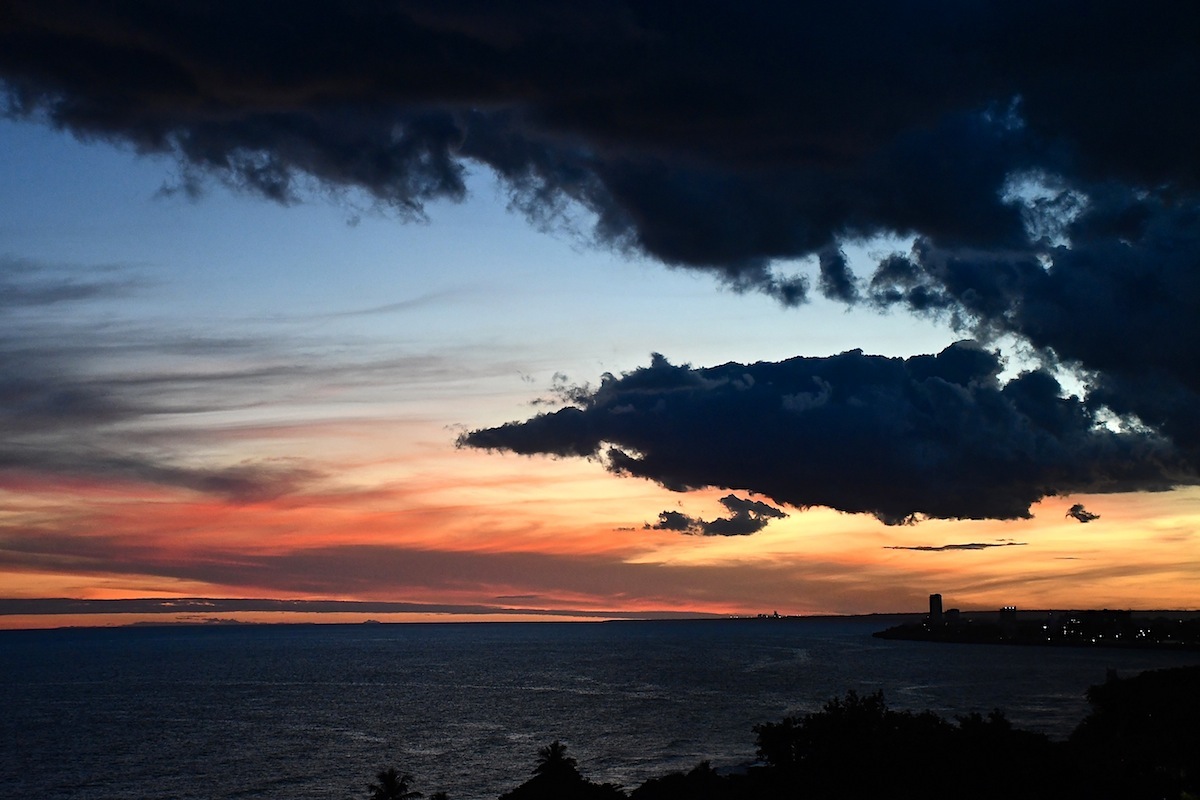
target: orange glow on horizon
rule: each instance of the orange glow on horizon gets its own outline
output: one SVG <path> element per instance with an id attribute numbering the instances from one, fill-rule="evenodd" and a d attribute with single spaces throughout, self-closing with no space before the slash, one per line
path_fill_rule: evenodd
<path id="1" fill-rule="evenodd" d="M 2 597 L 76 597 L 86 599 L 185 597 L 372 600 L 503 607 L 512 596 L 531 608 L 621 613 L 684 612 L 723 614 L 919 611 L 933 590 L 962 608 L 1199 607 L 1200 599 L 1200 488 L 1155 494 L 1049 498 L 1033 508 L 1033 519 L 1010 521 L 925 521 L 913 526 L 888 527 L 867 516 L 817 509 L 789 512 L 752 536 L 702 537 L 649 528 L 664 509 L 710 520 L 724 514 L 718 489 L 677 495 L 645 480 L 612 477 L 597 463 L 447 450 L 433 460 L 454 469 L 362 452 L 356 466 L 328 464 L 317 481 L 270 500 L 238 502 L 182 489 L 123 480 L 46 480 L 9 472 L 0 477 L 6 510 L 0 524 L 21 534 L 0 532 L 0 549 L 6 556 L 0 584 Z M 1101 515 L 1086 525 L 1063 516 L 1074 501 Z M 973 550 L 890 549 L 971 544 L 995 545 Z M 0 616 L 0 627 L 15 627 L 15 618 Z"/>

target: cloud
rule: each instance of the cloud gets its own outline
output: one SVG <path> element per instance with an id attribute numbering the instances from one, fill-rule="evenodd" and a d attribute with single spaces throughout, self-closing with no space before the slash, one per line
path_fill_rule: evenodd
<path id="1" fill-rule="evenodd" d="M 332 395 L 369 384 L 375 389 L 446 372 L 446 363 L 435 356 L 379 355 L 366 346 L 360 353 L 343 347 L 334 360 L 304 341 L 261 333 L 223 331 L 219 334 L 153 323 L 115 322 L 104 313 L 92 315 L 89 303 L 134 295 L 147 284 L 132 269 L 53 264 L 28 259 L 0 258 L 0 475 L 0 482 L 89 480 L 168 487 L 220 497 L 236 503 L 262 502 L 309 489 L 328 476 L 306 459 L 284 457 L 252 458 L 226 453 L 213 446 L 226 415 L 237 415 L 241 424 L 259 408 L 281 410 L 323 392 Z"/>
<path id="2" fill-rule="evenodd" d="M 659 514 L 658 522 L 644 525 L 645 529 L 676 531 L 689 534 L 709 536 L 732 536 L 753 534 L 763 529 L 771 519 L 785 518 L 787 514 L 777 508 L 762 502 L 738 497 L 731 493 L 720 500 L 729 512 L 729 516 L 714 519 L 709 521 L 685 515 L 680 512 L 665 510 Z"/>
<path id="3" fill-rule="evenodd" d="M 60 480 L 98 478 L 114 483 L 140 483 L 177 488 L 220 497 L 236 503 L 263 502 L 293 493 L 324 478 L 323 472 L 292 459 L 271 459 L 247 460 L 233 464 L 192 465 L 173 463 L 172 459 L 127 448 L 125 453 L 97 452 L 94 446 L 81 442 L 76 446 L 64 445 L 44 447 L 18 446 L 0 457 L 0 471 L 56 476 Z"/>
<path id="4" fill-rule="evenodd" d="M 919 551 L 924 552 L 965 551 L 981 550 L 990 548 L 1016 546 L 1027 546 L 1026 542 L 1004 541 L 987 543 L 971 543 L 949 544 L 937 546 L 888 546 L 883 549 Z"/>
<path id="5" fill-rule="evenodd" d="M 0 466 L 3 473 L 155 484 L 220 496 L 236 502 L 256 502 L 288 494 L 321 477 L 319 472 L 299 461 L 284 459 L 242 460 L 227 464 L 211 458 L 198 461 L 194 453 L 197 430 L 163 428 L 153 423 L 170 415 L 180 420 L 256 402 L 240 390 L 256 384 L 260 391 L 285 378 L 277 369 L 256 364 L 243 370 L 187 372 L 185 349 L 198 361 L 203 341 L 156 332 L 120 331 L 84 323 L 65 325 L 27 318 L 10 325 L 0 320 L 0 438 L 4 443 Z M 145 367 L 134 375 L 107 361 L 114 354 L 134 352 L 149 356 L 170 354 L 172 367 L 159 371 Z M 224 342 L 213 341 L 213 352 L 228 352 Z"/>
<path id="6" fill-rule="evenodd" d="M 1003 385 L 998 377 L 1002 367 L 998 354 L 962 341 L 933 356 L 888 358 L 851 351 L 837 356 L 701 368 L 673 365 L 656 353 L 650 365 L 619 376 L 606 374 L 597 388 L 579 397 L 577 405 L 492 428 L 471 431 L 460 436 L 460 446 L 559 456 L 597 457 L 614 473 L 649 478 L 676 492 L 713 486 L 754 492 L 794 507 L 825 506 L 843 511 L 869 513 L 892 525 L 920 518 L 1027 518 L 1030 505 L 1045 496 L 1067 491 L 1105 492 L 1166 489 L 1190 476 L 1169 443 L 1145 430 L 1115 431 L 1098 424 L 1095 411 L 1077 397 L 1064 397 L 1056 379 L 1043 370 L 1027 372 Z M 658 524 L 667 529 L 688 530 L 693 521 L 677 512 L 666 512 Z"/>
<path id="7" fill-rule="evenodd" d="M 1022 215 L 1000 198 L 1006 179 L 1017 170 L 1042 169 L 1078 181 L 1194 189 L 1200 177 L 1200 114 L 1190 100 L 1198 84 L 1191 37 L 1199 13 L 1186 4 L 1151 2 L 1132 12 L 1121 4 L 871 4 L 854 9 L 783 5 L 749 11 L 727 0 L 650 6 L 621 3 L 486 5 L 411 1 L 346 7 L 314 2 L 235 4 L 129 2 L 104 8 L 73 0 L 10 2 L 0 34 L 0 77 L 8 87 L 10 115 L 48 120 L 83 136 L 131 144 L 143 152 L 172 152 L 184 166 L 183 189 L 195 189 L 207 174 L 281 202 L 297 201 L 309 180 L 334 191 L 356 188 L 405 215 L 419 215 L 428 200 L 463 197 L 469 165 L 484 164 L 507 180 L 513 206 L 546 225 L 586 208 L 597 240 L 633 248 L 666 262 L 713 269 L 733 282 L 800 299 L 800 284 L 771 278 L 769 261 L 819 252 L 844 232 L 917 231 L 947 245 L 1002 246 L 1021 241 Z M 835 296 L 849 296 L 849 285 L 823 268 L 822 286 Z"/>
<path id="8" fill-rule="evenodd" d="M 1100 518 L 1100 515 L 1087 511 L 1083 505 L 1078 503 L 1072 505 L 1065 515 L 1071 517 L 1082 523 L 1088 523 Z"/>
<path id="9" fill-rule="evenodd" d="M 828 608 L 888 608 L 895 602 L 896 582 L 892 572 L 817 560 L 766 566 L 744 563 L 708 565 L 627 562 L 601 554 L 555 554 L 528 552 L 453 552 L 394 546 L 340 544 L 266 552 L 209 542 L 192 548 L 175 537 L 174 547 L 113 533 L 70 534 L 51 528 L 23 530 L 0 524 L 0 550 L 10 571 L 36 573 L 70 570 L 72 574 L 100 576 L 125 575 L 198 582 L 214 587 L 213 594 L 245 593 L 248 586 L 260 595 L 299 594 L 311 598 L 352 596 L 368 601 L 415 597 L 438 597 L 444 605 L 394 610 L 487 613 L 487 609 L 603 611 L 606 617 L 613 609 L 642 610 L 759 608 L 763 597 L 796 598 L 796 591 L 819 586 Z M 0 598 L 0 613 L 35 613 L 32 600 L 14 604 Z M 199 613 L 225 613 L 234 609 L 209 605 L 180 610 Z M 42 613 L 67 613 L 53 599 Z"/>
<path id="10" fill-rule="evenodd" d="M 0 312 L 13 313 L 25 309 L 43 310 L 47 307 L 92 300 L 109 299 L 128 296 L 135 290 L 144 286 L 145 282 L 116 265 L 86 268 L 63 264 L 49 264 L 36 260 L 19 258 L 8 255 L 0 255 Z"/>
<path id="11" fill-rule="evenodd" d="M 505 182 L 511 206 L 544 228 L 583 229 L 597 244 L 708 272 L 737 290 L 766 292 L 791 306 L 816 292 L 835 301 L 941 316 L 983 343 L 1008 334 L 1029 345 L 1045 366 L 1005 386 L 851 374 L 827 399 L 802 361 L 728 369 L 804 373 L 789 391 L 764 401 L 762 421 L 733 420 L 726 436 L 709 427 L 730 420 L 689 404 L 657 434 L 635 430 L 652 412 L 641 408 L 620 426 L 587 405 L 491 435 L 492 445 L 526 452 L 597 453 L 603 437 L 623 443 L 609 453 L 611 467 L 678 487 L 711 485 L 760 491 L 780 502 L 867 511 L 893 523 L 913 515 L 1022 517 L 1035 498 L 1076 488 L 1111 491 L 1195 482 L 1200 462 L 1200 147 L 1200 69 L 1195 56 L 1200 7 L 1189 3 L 965 3 L 773 4 L 750 10 L 727 0 L 645 4 L 611 2 L 488 4 L 408 2 L 340 5 L 279 0 L 247 4 L 137 0 L 106 6 L 72 0 L 11 0 L 0 23 L 0 75 L 9 117 L 43 121 L 81 137 L 174 156 L 181 165 L 179 189 L 194 194 L 212 179 L 287 204 L 315 195 L 361 195 L 405 218 L 421 218 L 429 201 L 463 198 L 470 169 L 487 168 Z M 871 275 L 856 276 L 843 253 L 846 242 L 883 235 L 915 242 L 909 252 L 884 254 Z M 1075 370 L 1087 388 L 1079 401 L 1056 397 L 1052 368 Z M 107 397 L 59 396 L 95 414 L 114 413 Z M 31 287 L 27 303 L 102 287 Z M 727 463 L 681 442 L 687 427 Z M 830 362 L 867 371 L 870 357 L 845 355 Z M 722 389 L 703 400 L 746 411 Z M 1010 439 L 984 441 L 966 420 Z M 813 275 L 783 269 L 797 259 L 816 266 Z M 700 463 L 674 463 L 667 441 Z M 806 423 L 828 418 L 836 435 Z M 1120 432 L 1098 427 L 1112 416 Z M 489 446 L 479 431 L 467 443 Z"/>
<path id="12" fill-rule="evenodd" d="M 1129 424 L 1149 426 L 1171 439 L 1193 465 L 1200 464 L 1200 424 L 1192 410 L 1200 403 L 1200 276 L 1194 266 L 1200 262 L 1200 205 L 1186 198 L 1167 198 L 1151 193 L 1138 197 L 1096 186 L 1087 211 L 1063 228 L 1071 244 L 1005 252 L 983 253 L 943 248 L 928 240 L 918 240 L 910 254 L 892 256 L 880 265 L 871 279 L 869 293 L 879 305 L 905 307 L 917 313 L 948 316 L 963 330 L 986 340 L 1006 333 L 1030 344 L 1046 364 L 1061 364 L 1076 370 L 1087 388 L 1090 407 L 1104 406 Z"/>

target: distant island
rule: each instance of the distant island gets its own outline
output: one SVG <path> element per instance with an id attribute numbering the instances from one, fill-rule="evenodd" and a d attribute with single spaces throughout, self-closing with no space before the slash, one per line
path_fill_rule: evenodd
<path id="1" fill-rule="evenodd" d="M 958 643 L 1156 649 L 1200 650 L 1200 615 L 1193 612 L 1137 612 L 1126 610 L 1018 611 L 1015 606 L 1006 606 L 997 611 L 964 613 L 954 608 L 943 611 L 941 594 L 932 594 L 929 614 L 920 621 L 902 624 L 874 633 L 875 638 Z"/>

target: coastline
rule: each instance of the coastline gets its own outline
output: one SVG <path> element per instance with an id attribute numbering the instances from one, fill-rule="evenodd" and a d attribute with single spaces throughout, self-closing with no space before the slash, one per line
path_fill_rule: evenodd
<path id="1" fill-rule="evenodd" d="M 1200 651 L 1200 613 L 1191 611 L 1074 610 L 1070 611 L 1030 611 L 1018 613 L 1012 606 L 995 612 L 963 613 L 953 609 L 943 615 L 938 607 L 931 607 L 931 613 L 919 621 L 904 623 L 875 632 L 873 636 L 880 639 L 958 644 L 983 644 L 1065 648 L 1110 648 L 1130 650 L 1166 650 L 1182 652 Z"/>

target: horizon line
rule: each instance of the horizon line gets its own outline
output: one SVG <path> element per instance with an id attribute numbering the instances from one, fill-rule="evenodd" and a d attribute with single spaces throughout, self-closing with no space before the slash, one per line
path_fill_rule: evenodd
<path id="1" fill-rule="evenodd" d="M 288 612 L 306 614 L 344 614 L 355 613 L 508 616 L 514 615 L 611 619 L 707 619 L 773 617 L 847 617 L 927 614 L 929 609 L 872 611 L 864 612 L 815 612 L 788 614 L 753 612 L 719 612 L 656 609 L 633 611 L 623 610 L 571 609 L 478 604 L 442 604 L 388 601 L 308 599 L 180 597 L 148 597 L 99 599 L 58 597 L 30 598 L 0 598 L 0 616 L 45 616 L 123 614 L 259 613 Z M 1101 610 L 1144 613 L 1165 612 L 1194 612 L 1200 609 L 1186 608 L 1134 608 L 1066 606 L 1058 608 L 1017 608 L 1018 613 Z M 963 609 L 961 613 L 989 613 L 1000 609 L 984 608 L 980 609 Z"/>

